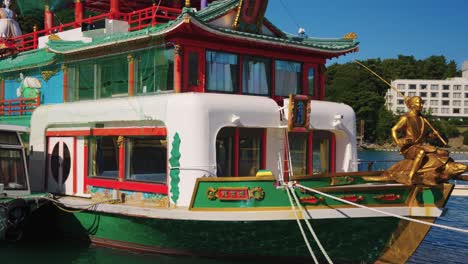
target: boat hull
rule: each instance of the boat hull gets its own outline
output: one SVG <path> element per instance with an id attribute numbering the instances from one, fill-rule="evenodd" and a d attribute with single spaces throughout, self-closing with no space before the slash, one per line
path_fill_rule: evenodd
<path id="1" fill-rule="evenodd" d="M 181 255 L 240 258 L 272 258 L 285 260 L 307 260 L 310 256 L 295 220 L 261 221 L 207 221 L 146 218 L 91 211 L 70 214 L 53 208 L 49 208 L 56 215 L 54 224 L 49 223 L 52 218 L 48 217 L 48 225 L 56 227 L 60 234 L 68 237 L 85 239 L 98 245 L 142 252 Z M 403 262 L 409 258 L 423 239 L 429 229 L 420 230 L 416 228 L 408 233 L 408 222 L 389 217 L 320 219 L 310 221 L 322 244 L 333 261 L 337 263 L 367 263 L 382 259 L 382 256 L 390 257 L 399 256 Z M 311 241 L 315 253 L 319 258 L 323 258 L 315 243 Z M 399 235 L 406 233 L 405 241 L 399 241 L 395 234 Z"/>

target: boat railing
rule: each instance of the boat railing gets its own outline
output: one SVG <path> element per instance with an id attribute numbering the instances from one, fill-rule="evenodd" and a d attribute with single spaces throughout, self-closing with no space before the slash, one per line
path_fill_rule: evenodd
<path id="1" fill-rule="evenodd" d="M 176 18 L 181 13 L 180 9 L 154 5 L 150 7 L 128 13 L 106 13 L 63 24 L 43 30 L 35 30 L 31 33 L 25 34 L 8 40 L 9 43 L 13 43 L 17 50 L 21 52 L 36 49 L 38 48 L 38 39 L 41 37 L 76 28 L 80 28 L 82 25 L 91 24 L 107 19 L 116 19 L 125 21 L 129 23 L 129 31 L 136 31 L 150 26 L 154 26 L 161 23 L 165 23 Z"/>
<path id="2" fill-rule="evenodd" d="M 33 112 L 40 104 L 40 96 L 33 98 L 23 98 L 7 100 L 1 100 L 0 103 L 0 116 L 20 116 L 28 114 Z"/>

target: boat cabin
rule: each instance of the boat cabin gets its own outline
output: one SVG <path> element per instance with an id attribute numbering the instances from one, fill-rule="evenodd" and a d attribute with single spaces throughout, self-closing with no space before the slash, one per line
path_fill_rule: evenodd
<path id="1" fill-rule="evenodd" d="M 30 138 L 33 189 L 78 196 L 114 196 L 126 192 L 127 198 L 132 196 L 161 201 L 161 206 L 188 206 L 195 181 L 199 177 L 232 177 L 253 176 L 264 173 L 279 176 L 288 159 L 292 159 L 291 170 L 296 176 L 355 170 L 356 159 L 354 112 L 348 106 L 323 101 L 325 93 L 325 60 L 356 51 L 358 43 L 354 33 L 335 39 L 312 38 L 303 34 L 294 36 L 283 32 L 271 23 L 265 16 L 268 1 L 184 1 L 163 1 L 157 6 L 148 1 L 125 1 L 98 1 L 75 1 L 75 22 L 55 26 L 49 6 L 44 7 L 46 29 L 5 40 L 15 45 L 14 56 L 4 55 L 0 65 L 0 99 L 3 103 L 0 122 L 31 125 L 32 131 Z M 285 133 L 290 111 L 296 107 L 290 98 L 306 98 L 299 114 L 301 126 Z M 104 13 L 87 18 L 83 11 Z"/>

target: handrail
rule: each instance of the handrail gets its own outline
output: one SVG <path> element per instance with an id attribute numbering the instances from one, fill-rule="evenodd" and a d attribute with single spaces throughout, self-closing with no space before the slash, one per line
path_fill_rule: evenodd
<path id="1" fill-rule="evenodd" d="M 7 100 L 0 100 L 0 116 L 12 116 L 17 115 L 21 116 L 27 113 L 29 113 L 33 112 L 36 108 L 40 106 L 41 101 L 39 95 L 38 97 L 32 98 L 23 98 Z"/>
<path id="2" fill-rule="evenodd" d="M 40 37 L 63 31 L 67 29 L 78 28 L 83 24 L 91 24 L 95 22 L 109 18 L 119 19 L 125 21 L 129 24 L 129 31 L 134 31 L 139 30 L 175 19 L 181 13 L 181 9 L 153 5 L 153 6 L 128 13 L 121 13 L 115 14 L 111 12 L 71 22 L 46 29 L 41 30 L 26 34 L 10 39 L 11 42 L 14 43 L 18 51 L 22 52 L 23 51 L 33 50 L 38 48 L 38 39 Z"/>

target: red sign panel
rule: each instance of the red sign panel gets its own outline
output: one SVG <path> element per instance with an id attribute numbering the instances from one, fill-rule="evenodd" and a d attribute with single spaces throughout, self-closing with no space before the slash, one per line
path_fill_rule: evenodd
<path id="1" fill-rule="evenodd" d="M 220 187 L 217 191 L 217 196 L 219 200 L 231 201 L 248 200 L 250 199 L 249 191 L 248 187 Z"/>

